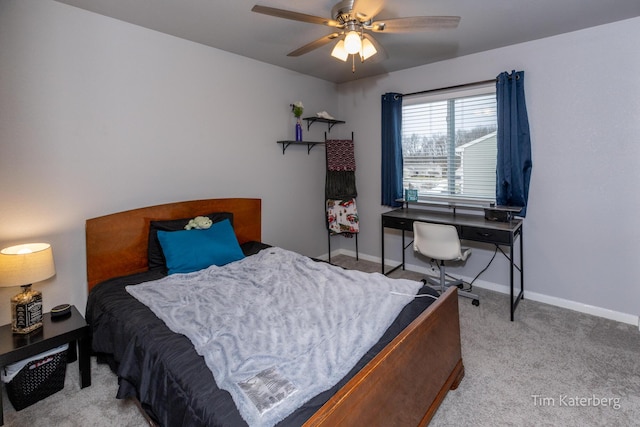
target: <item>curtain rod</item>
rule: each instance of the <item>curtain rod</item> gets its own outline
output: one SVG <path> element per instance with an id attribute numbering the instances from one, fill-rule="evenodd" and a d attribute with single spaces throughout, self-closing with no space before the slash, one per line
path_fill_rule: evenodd
<path id="1" fill-rule="evenodd" d="M 404 94 L 402 94 L 403 97 L 426 94 L 441 91 L 448 90 L 457 89 L 474 86 L 478 86 L 496 82 L 498 78 L 494 78 L 494 79 L 475 82 L 471 83 L 463 84 L 435 89 L 421 91 Z"/>

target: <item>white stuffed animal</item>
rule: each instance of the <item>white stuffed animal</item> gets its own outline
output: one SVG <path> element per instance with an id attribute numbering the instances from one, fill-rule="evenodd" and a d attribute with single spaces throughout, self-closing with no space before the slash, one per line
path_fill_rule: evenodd
<path id="1" fill-rule="evenodd" d="M 191 219 L 185 227 L 184 226 L 185 230 L 198 229 L 206 229 L 210 228 L 212 224 L 212 220 L 210 218 L 202 216 L 198 216 L 193 219 Z"/>

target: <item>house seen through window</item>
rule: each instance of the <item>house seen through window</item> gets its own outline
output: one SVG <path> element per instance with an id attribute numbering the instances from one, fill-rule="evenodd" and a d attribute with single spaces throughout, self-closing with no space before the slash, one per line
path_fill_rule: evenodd
<path id="1" fill-rule="evenodd" d="M 403 189 L 418 189 L 419 199 L 440 198 L 484 202 L 495 201 L 495 191 L 497 144 L 496 136 L 497 124 L 495 86 L 491 86 L 445 94 L 435 94 L 404 99 L 402 113 Z"/>

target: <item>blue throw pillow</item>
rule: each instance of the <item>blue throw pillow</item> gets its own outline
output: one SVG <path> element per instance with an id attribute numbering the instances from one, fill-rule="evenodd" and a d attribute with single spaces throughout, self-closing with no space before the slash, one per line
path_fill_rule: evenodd
<path id="1" fill-rule="evenodd" d="M 221 266 L 234 261 L 242 259 L 244 255 L 240 247 L 229 219 L 212 224 L 209 229 L 201 230 L 196 229 L 177 231 L 158 231 L 157 235 L 165 257 L 169 274 L 180 273 L 187 273 L 200 270 L 213 265 Z"/>
<path id="2" fill-rule="evenodd" d="M 161 246 L 157 237 L 158 230 L 167 231 L 182 231 L 191 219 L 197 215 L 192 215 L 191 217 L 171 220 L 151 220 L 149 225 L 148 254 L 148 266 L 149 270 L 153 270 L 158 269 L 166 271 L 166 260 Z M 213 223 L 228 219 L 233 227 L 233 213 L 227 212 L 216 212 L 203 215 L 211 219 Z"/>

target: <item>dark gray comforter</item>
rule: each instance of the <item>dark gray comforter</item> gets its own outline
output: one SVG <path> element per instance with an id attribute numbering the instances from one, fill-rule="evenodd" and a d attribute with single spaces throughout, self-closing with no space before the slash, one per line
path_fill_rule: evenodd
<path id="1" fill-rule="evenodd" d="M 107 362 L 119 378 L 118 398 L 136 397 L 150 416 L 162 426 L 246 426 L 229 393 L 218 388 L 211 373 L 202 357 L 198 355 L 189 339 L 182 335 L 174 333 L 147 307 L 131 296 L 125 289 L 125 285 L 163 278 L 162 272 L 150 271 L 145 273 L 110 280 L 95 286 L 89 294 L 86 316 L 92 330 L 92 347 L 100 362 Z M 299 426 L 315 413 L 322 405 L 432 302 L 432 298 L 417 298 L 407 305 L 382 337 L 344 378 L 332 388 L 314 397 L 280 423 L 279 426 Z M 248 256 L 268 246 L 255 242 L 242 245 L 244 251 Z M 421 288 L 420 293 L 434 293 L 427 288 Z"/>

